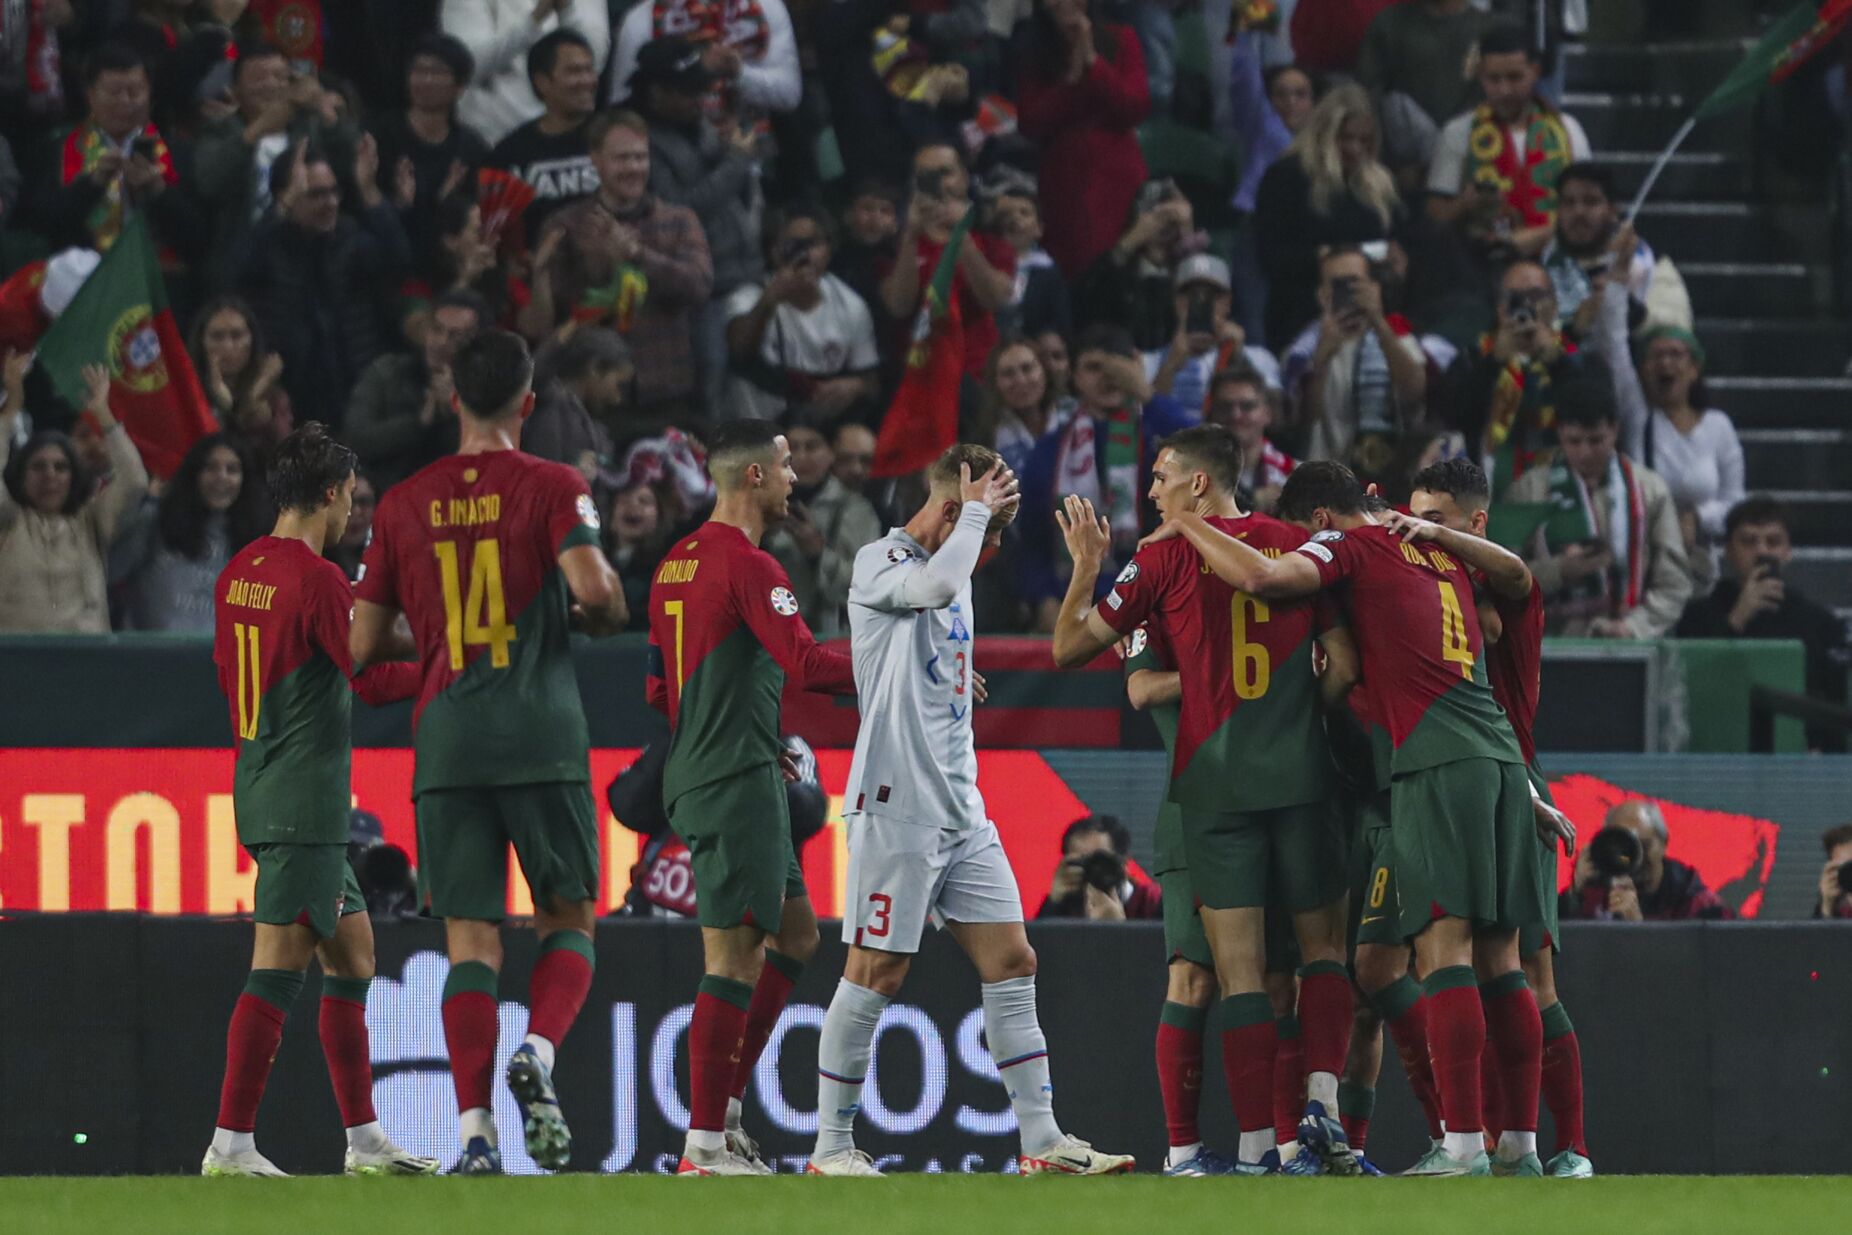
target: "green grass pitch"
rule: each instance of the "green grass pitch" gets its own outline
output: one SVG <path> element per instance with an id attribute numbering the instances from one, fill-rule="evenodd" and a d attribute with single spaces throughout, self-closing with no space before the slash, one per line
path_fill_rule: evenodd
<path id="1" fill-rule="evenodd" d="M 1583 1182 L 1490 1180 L 1169 1180 L 1147 1177 L 1088 1180 L 913 1175 L 880 1181 L 802 1179 L 692 1180 L 642 1176 L 572 1176 L 546 1179 L 499 1179 L 218 1181 L 172 1178 L 0 1178 L 0 1229 L 11 1235 L 91 1235 L 116 1231 L 145 1235 L 290 1235 L 294 1232 L 379 1232 L 391 1235 L 517 1235 L 546 1231 L 697 1235 L 704 1233 L 835 1235 L 986 1235 L 996 1232 L 1168 1235 L 1175 1232 L 1362 1232 L 1368 1235 L 1547 1232 L 1553 1235 L 1665 1235 L 1846 1230 L 1852 1206 L 1852 1178 L 1693 1177 L 1605 1178 Z"/>

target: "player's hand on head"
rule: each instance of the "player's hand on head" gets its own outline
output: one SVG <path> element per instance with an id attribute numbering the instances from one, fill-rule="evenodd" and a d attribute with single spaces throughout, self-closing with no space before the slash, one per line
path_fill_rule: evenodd
<path id="1" fill-rule="evenodd" d="M 1019 499 L 1019 485 L 1014 472 L 1000 461 L 989 472 L 977 477 L 972 477 L 970 464 L 961 464 L 961 499 L 966 502 L 976 501 L 983 504 L 994 516 Z"/>

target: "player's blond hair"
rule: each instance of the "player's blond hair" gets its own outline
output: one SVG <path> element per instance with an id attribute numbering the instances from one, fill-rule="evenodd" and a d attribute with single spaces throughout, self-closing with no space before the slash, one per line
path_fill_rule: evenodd
<path id="1" fill-rule="evenodd" d="M 941 500 L 954 500 L 958 498 L 963 480 L 961 469 L 968 465 L 970 477 L 974 480 L 989 473 L 1004 462 L 995 449 L 974 443 L 960 443 L 946 450 L 926 471 L 930 498 Z M 1020 504 L 1013 504 L 992 517 L 991 530 L 999 530 L 1014 521 Z"/>

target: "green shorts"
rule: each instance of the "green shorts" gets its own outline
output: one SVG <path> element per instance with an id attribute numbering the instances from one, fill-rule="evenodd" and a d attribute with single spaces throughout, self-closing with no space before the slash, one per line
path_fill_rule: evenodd
<path id="1" fill-rule="evenodd" d="M 1209 948 L 1188 871 L 1177 869 L 1156 875 L 1161 888 L 1164 932 L 1167 962 L 1180 958 L 1208 969 L 1213 969 L 1213 958 Z"/>
<path id="2" fill-rule="evenodd" d="M 1539 842 L 1540 852 L 1538 863 L 1539 890 L 1543 911 L 1542 921 L 1523 926 L 1519 935 L 1520 956 L 1528 957 L 1547 947 L 1556 952 L 1561 950 L 1558 916 L 1558 847 L 1554 844 L 1545 845 Z M 1547 803 L 1554 806 L 1547 779 L 1539 767 L 1534 763 L 1526 769 L 1528 778 L 1540 797 Z"/>
<path id="3" fill-rule="evenodd" d="M 1402 937 L 1413 938 L 1432 921 L 1445 916 L 1466 919 L 1478 927 L 1512 931 L 1543 919 L 1537 868 L 1541 847 L 1536 838 L 1524 766 L 1485 758 L 1471 758 L 1413 772 L 1395 779 L 1391 791 L 1394 873 Z"/>
<path id="4" fill-rule="evenodd" d="M 256 843 L 245 847 L 257 865 L 253 917 L 256 922 L 281 925 L 300 924 L 309 926 L 319 940 L 333 937 L 339 917 L 366 911 L 365 899 L 347 857 L 345 844 Z"/>
<path id="5" fill-rule="evenodd" d="M 671 825 L 688 847 L 696 887 L 698 920 L 704 927 L 723 928 L 750 923 L 773 935 L 780 930 L 784 901 L 808 895 L 792 840 L 785 786 L 778 766 L 768 763 L 685 792 L 667 807 Z"/>
<path id="6" fill-rule="evenodd" d="M 1344 893 L 1347 874 L 1342 820 L 1325 800 L 1262 811 L 1218 812 L 1185 807 L 1183 813 L 1184 844 L 1191 877 L 1199 902 L 1215 909 L 1258 907 L 1277 904 L 1289 913 L 1305 912 L 1333 903 Z"/>
<path id="7" fill-rule="evenodd" d="M 1352 883 L 1348 911 L 1351 948 L 1364 944 L 1404 947 L 1405 942 L 1401 934 L 1394 872 L 1393 839 L 1386 792 L 1349 802 L 1357 829 L 1352 850 Z"/>
<path id="8" fill-rule="evenodd" d="M 415 801 L 419 851 L 418 874 L 420 903 L 435 917 L 499 922 L 507 916 L 507 851 L 512 844 L 536 907 L 542 908 L 596 899 L 600 870 L 597 822 L 588 782 L 564 781 L 503 786 L 426 789 Z"/>

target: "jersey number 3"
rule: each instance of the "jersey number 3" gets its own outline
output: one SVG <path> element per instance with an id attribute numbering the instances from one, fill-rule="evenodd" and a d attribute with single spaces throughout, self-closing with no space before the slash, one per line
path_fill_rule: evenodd
<path id="1" fill-rule="evenodd" d="M 467 594 L 462 590 L 459 542 L 436 542 L 433 546 L 439 565 L 445 609 L 450 665 L 453 672 L 464 669 L 466 646 L 488 645 L 492 668 L 506 668 L 509 663 L 509 645 L 516 637 L 515 628 L 508 622 L 498 539 L 488 538 L 476 542 L 469 557 Z"/>
<path id="2" fill-rule="evenodd" d="M 1232 656 L 1231 677 L 1234 692 L 1237 698 L 1245 700 L 1257 699 L 1265 695 L 1270 684 L 1270 653 L 1264 644 L 1251 641 L 1249 637 L 1250 624 L 1257 625 L 1269 621 L 1271 611 L 1266 603 L 1245 593 L 1236 592 L 1231 599 Z"/>

